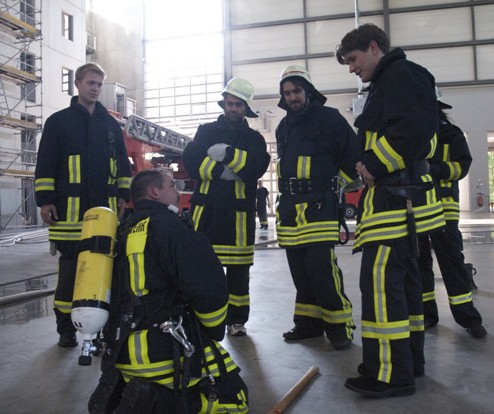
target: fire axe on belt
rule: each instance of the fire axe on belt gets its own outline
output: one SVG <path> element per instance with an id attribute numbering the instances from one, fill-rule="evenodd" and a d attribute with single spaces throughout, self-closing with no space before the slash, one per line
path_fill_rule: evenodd
<path id="1" fill-rule="evenodd" d="M 405 198 L 407 210 L 406 209 L 407 228 L 409 235 L 413 257 L 419 257 L 419 247 L 415 219 L 413 211 L 413 200 L 418 192 L 428 190 L 433 187 L 431 183 L 424 183 L 422 184 L 401 185 L 395 186 L 385 186 L 386 190 L 392 195 Z"/>

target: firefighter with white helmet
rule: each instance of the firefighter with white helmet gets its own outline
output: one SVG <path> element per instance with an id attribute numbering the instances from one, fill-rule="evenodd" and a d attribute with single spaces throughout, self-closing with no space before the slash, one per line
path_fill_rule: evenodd
<path id="1" fill-rule="evenodd" d="M 276 229 L 280 246 L 285 248 L 292 277 L 297 290 L 294 317 L 295 326 L 282 336 L 288 341 L 309 338 L 326 334 L 336 350 L 344 348 L 352 343 L 354 324 L 352 314 L 352 306 L 344 291 L 341 270 L 338 266 L 334 247 L 339 241 L 339 200 L 337 195 L 338 177 L 350 182 L 358 178 L 355 169 L 358 154 L 355 133 L 345 119 L 336 109 L 324 106 L 326 99 L 314 86 L 306 69 L 298 65 L 290 65 L 283 69 L 280 80 L 281 99 L 277 105 L 288 112 L 276 129 L 278 157 L 278 176 L 280 196 L 276 214 L 277 220 Z"/>
<path id="2" fill-rule="evenodd" d="M 250 308 L 249 283 L 249 268 L 253 264 L 255 233 L 255 212 L 257 180 L 262 177 L 267 169 L 270 159 L 265 141 L 261 134 L 249 127 L 245 117 L 258 117 L 251 109 L 254 92 L 253 86 L 245 79 L 233 78 L 227 84 L 222 93 L 223 99 L 217 103 L 225 112 L 214 122 L 202 125 L 198 129 L 193 142 L 189 143 L 183 153 L 183 162 L 189 176 L 197 181 L 195 190 L 191 200 L 192 217 L 196 230 L 205 234 L 211 243 L 226 272 L 230 297 L 227 319 L 227 329 L 229 334 L 235 336 L 246 336 L 245 324 L 248 320 Z"/>

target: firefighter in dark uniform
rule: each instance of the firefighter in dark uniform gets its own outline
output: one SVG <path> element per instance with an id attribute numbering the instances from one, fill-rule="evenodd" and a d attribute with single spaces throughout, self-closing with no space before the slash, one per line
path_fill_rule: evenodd
<path id="1" fill-rule="evenodd" d="M 119 246 L 114 275 L 120 282 L 119 288 L 112 287 L 112 302 L 120 302 L 119 307 L 112 306 L 112 312 L 119 314 L 122 322 L 119 332 L 118 345 L 112 349 L 116 359 L 115 367 L 120 371 L 126 383 L 114 412 L 118 414 L 129 414 L 221 412 L 247 413 L 247 388 L 239 375 L 239 369 L 227 351 L 217 342 L 224 338 L 228 299 L 228 292 L 223 269 L 208 240 L 178 216 L 179 196 L 171 172 L 160 170 L 143 170 L 133 178 L 131 188 L 132 199 L 135 204 L 135 210 L 120 227 L 118 234 Z M 89 406 L 91 413 L 110 412 L 95 400 L 96 390 Z M 100 383 L 100 403 L 107 403 Z"/>
<path id="2" fill-rule="evenodd" d="M 345 348 L 352 343 L 354 325 L 352 315 L 352 306 L 344 291 L 342 272 L 338 265 L 334 247 L 339 240 L 340 218 L 339 199 L 336 193 L 340 181 L 351 182 L 358 177 L 355 168 L 358 154 L 355 133 L 349 124 L 336 109 L 323 106 L 327 99 L 315 89 L 305 68 L 292 64 L 282 71 L 280 86 L 281 97 L 278 106 L 287 111 L 287 115 L 281 121 L 276 130 L 278 161 L 277 166 L 280 196 L 276 213 L 276 228 L 279 245 L 285 249 L 293 281 L 297 291 L 294 315 L 295 327 L 282 335 L 287 341 L 322 336 L 325 332 L 335 349 Z"/>
<path id="3" fill-rule="evenodd" d="M 389 39 L 381 29 L 372 24 L 365 24 L 346 34 L 336 52 L 339 63 L 349 65 L 350 73 L 355 73 L 364 82 L 370 82 L 370 88 L 362 114 L 355 120 L 361 147 L 361 159 L 356 167 L 366 186 L 360 201 L 354 248 L 362 251 L 360 282 L 362 297 L 362 328 L 363 362 L 358 368 L 361 377 L 347 379 L 345 386 L 353 391 L 372 397 L 406 396 L 415 393 L 414 376 L 424 375 L 424 328 L 421 281 L 417 263 L 418 250 L 417 235 L 441 229 L 445 224 L 441 203 L 436 196 L 426 160 L 432 156 L 436 147 L 438 122 L 434 78 L 426 69 L 407 60 L 402 49 L 389 50 Z"/>
<path id="4" fill-rule="evenodd" d="M 195 190 L 191 199 L 192 215 L 195 229 L 205 234 L 210 241 L 218 257 L 226 270 L 228 286 L 230 294 L 227 321 L 228 334 L 235 336 L 242 336 L 246 334 L 245 324 L 248 320 L 250 307 L 249 286 L 249 268 L 253 263 L 254 255 L 256 203 L 256 193 L 257 181 L 266 171 L 270 160 L 265 141 L 261 134 L 249 127 L 245 117 L 258 117 L 250 108 L 254 93 L 252 85 L 246 79 L 234 78 L 228 82 L 222 94 L 224 99 L 218 103 L 224 109 L 224 113 L 214 122 L 202 125 L 198 129 L 193 142 L 189 143 L 183 153 L 183 163 L 190 177 L 197 180 Z"/>
<path id="5" fill-rule="evenodd" d="M 121 128 L 117 122 L 97 100 L 106 74 L 101 67 L 93 63 L 89 63 L 78 68 L 75 75 L 75 82 L 79 95 L 72 97 L 70 107 L 55 113 L 48 118 L 45 124 L 39 147 L 35 175 L 35 191 L 37 204 L 41 209 L 41 218 L 49 227 L 49 239 L 60 253 L 58 282 L 55 294 L 54 303 L 58 332 L 60 336 L 58 345 L 62 347 L 73 347 L 77 345 L 76 332 L 71 320 L 71 309 L 77 261 L 77 251 L 81 233 L 83 215 L 90 208 L 101 206 L 110 208 L 121 216 L 129 199 L 130 167 L 123 139 Z"/>
<path id="6" fill-rule="evenodd" d="M 487 333 L 482 324 L 482 317 L 473 304 L 471 275 L 465 265 L 463 252 L 463 240 L 458 225 L 460 216 L 459 199 L 459 187 L 458 182 L 468 174 L 472 159 L 464 134 L 459 128 L 451 123 L 445 110 L 453 107 L 441 101 L 440 91 L 436 89 L 438 96 L 437 102 L 440 122 L 437 147 L 433 157 L 429 160 L 430 172 L 436 187 L 436 191 L 442 202 L 446 223 L 445 230 L 420 238 L 420 248 L 419 267 L 422 277 L 422 283 L 424 307 L 424 323 L 426 329 L 437 325 L 439 319 L 435 293 L 433 265 L 431 250 L 431 243 L 435 253 L 448 295 L 448 300 L 452 314 L 456 322 L 465 329 L 474 338 L 483 338 Z"/>

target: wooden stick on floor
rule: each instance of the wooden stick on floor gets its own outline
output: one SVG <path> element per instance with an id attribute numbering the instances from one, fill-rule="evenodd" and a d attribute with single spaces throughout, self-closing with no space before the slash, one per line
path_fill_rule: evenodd
<path id="1" fill-rule="evenodd" d="M 298 395 L 305 387 L 310 381 L 319 371 L 319 367 L 312 366 L 306 373 L 271 409 L 267 414 L 281 414 L 288 406 Z"/>

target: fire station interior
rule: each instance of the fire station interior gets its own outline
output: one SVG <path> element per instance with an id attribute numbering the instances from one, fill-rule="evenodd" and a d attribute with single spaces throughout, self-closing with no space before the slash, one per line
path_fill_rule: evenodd
<path id="1" fill-rule="evenodd" d="M 121 126 L 133 174 L 145 168 L 165 167 L 173 170 L 182 194 L 181 208 L 187 208 L 193 184 L 183 167 L 180 156 L 200 124 L 214 121 L 222 111 L 217 104 L 226 81 L 236 76 L 251 80 L 256 92 L 252 108 L 259 116 L 248 123 L 264 136 L 272 161 L 262 179 L 270 197 L 269 228 L 262 231 L 256 221 L 256 247 L 250 275 L 251 312 L 245 337 L 225 336 L 222 345 L 231 353 L 249 389 L 249 412 L 320 413 L 488 413 L 493 411 L 492 380 L 494 345 L 494 203 L 494 118 L 491 111 L 494 98 L 494 0 L 363 0 L 352 2 L 340 0 L 249 0 L 189 0 L 182 2 L 143 0 L 0 0 L 0 345 L 0 410 L 1 414 L 62 413 L 87 413 L 87 401 L 99 380 L 101 357 L 97 352 L 89 357 L 90 365 L 80 365 L 82 337 L 78 332 L 78 348 L 58 347 L 52 298 L 57 284 L 57 255 L 51 256 L 47 228 L 42 222 L 33 196 L 37 149 L 47 116 L 66 107 L 77 92 L 73 85 L 75 68 L 87 62 L 97 62 L 108 72 L 100 99 Z M 475 340 L 454 321 L 439 268 L 434 257 L 434 269 L 440 323 L 425 332 L 425 376 L 416 379 L 416 394 L 404 398 L 366 399 L 344 388 L 346 378 L 358 376 L 357 367 L 362 360 L 359 275 L 361 255 L 352 253 L 357 193 L 348 198 L 347 220 L 350 242 L 335 248 L 356 325 L 352 346 L 337 352 L 325 337 L 286 343 L 281 334 L 293 327 L 295 291 L 284 251 L 277 243 L 274 206 L 278 194 L 276 170 L 276 127 L 286 113 L 278 105 L 281 68 L 293 63 L 307 67 L 315 86 L 329 99 L 326 105 L 337 108 L 352 126 L 362 104 L 362 85 L 334 57 L 335 46 L 346 33 L 362 23 L 376 23 L 388 33 L 392 47 L 402 47 L 409 59 L 426 66 L 434 75 L 444 101 L 453 106 L 449 118 L 464 131 L 473 159 L 469 174 L 460 183 L 460 227 L 463 237 L 465 262 L 472 264 L 472 297 L 489 335 Z M 317 373 L 304 383 L 308 371 Z"/>

